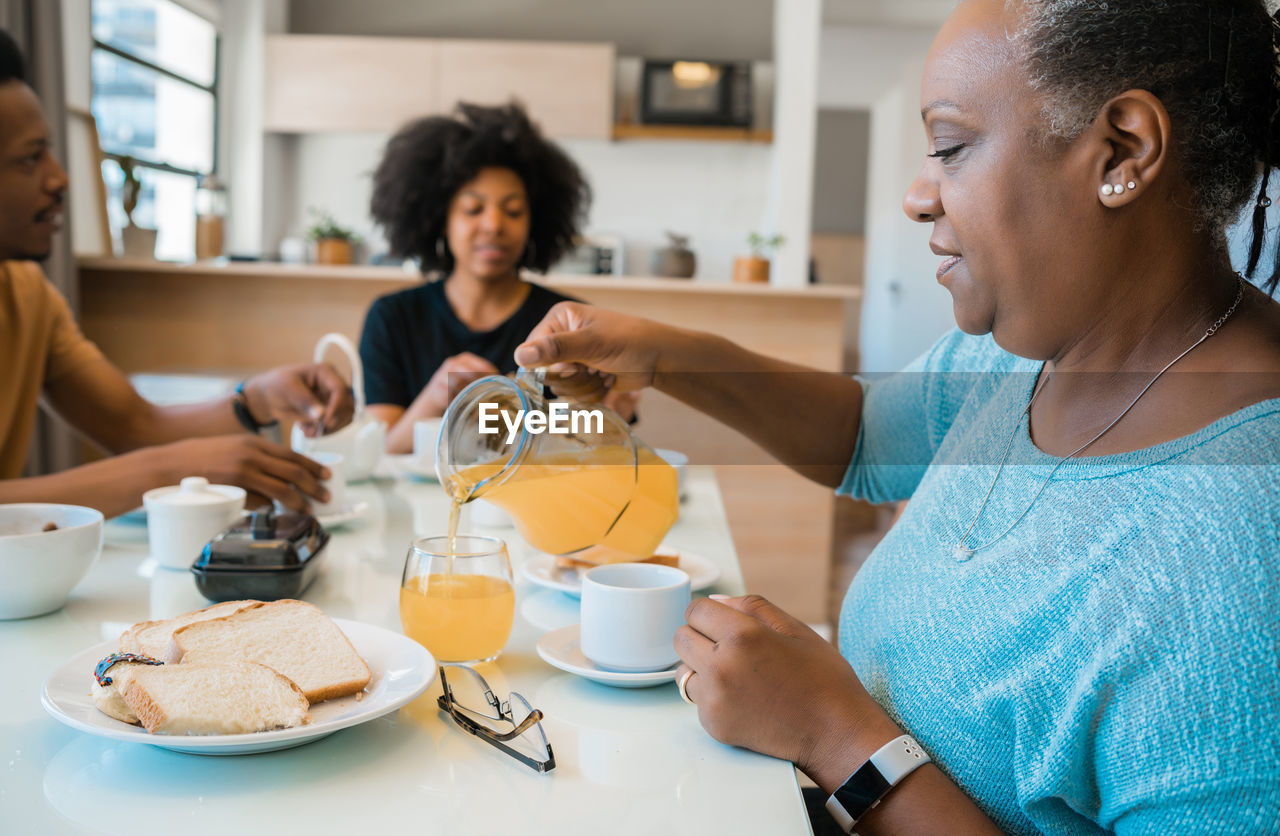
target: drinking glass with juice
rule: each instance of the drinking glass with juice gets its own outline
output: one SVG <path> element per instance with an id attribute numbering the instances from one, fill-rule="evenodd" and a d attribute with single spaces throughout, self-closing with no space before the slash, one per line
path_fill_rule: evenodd
<path id="1" fill-rule="evenodd" d="M 464 536 L 422 538 L 411 545 L 406 558 L 400 593 L 400 614 L 404 633 L 426 647 L 439 662 L 473 663 L 492 660 L 500 654 L 510 635 L 514 619 L 515 601 L 511 568 L 505 543 L 497 538 Z"/>
<path id="2" fill-rule="evenodd" d="M 480 496 L 507 510 L 524 540 L 545 553 L 563 555 L 602 545 L 641 559 L 650 556 L 678 517 L 677 472 L 632 433 L 624 420 L 603 406 L 574 404 L 568 408 L 568 432 L 531 432 L 526 424 L 509 433 L 517 417 L 532 410 L 546 412 L 549 404 L 543 394 L 543 371 L 522 371 L 515 379 L 493 376 L 474 382 L 457 396 L 445 414 L 437 455 L 437 473 L 457 507 Z M 498 433 L 480 433 L 484 405 L 490 415 L 503 414 Z"/>

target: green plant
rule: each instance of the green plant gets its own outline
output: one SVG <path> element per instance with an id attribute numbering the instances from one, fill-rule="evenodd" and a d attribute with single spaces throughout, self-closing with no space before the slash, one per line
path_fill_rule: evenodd
<path id="1" fill-rule="evenodd" d="M 753 231 L 748 234 L 748 243 L 753 257 L 764 259 L 769 258 L 772 252 L 782 246 L 785 242 L 784 236 L 777 234 L 770 236 L 765 236 L 757 232 Z"/>
<path id="2" fill-rule="evenodd" d="M 134 225 L 132 215 L 137 205 L 141 191 L 141 184 L 136 172 L 136 161 L 132 156 L 124 155 L 119 158 L 118 162 L 124 178 L 122 183 L 121 194 L 122 205 L 130 226 Z"/>
<path id="3" fill-rule="evenodd" d="M 325 211 L 312 207 L 308 212 L 313 216 L 314 221 L 307 231 L 307 235 L 311 240 L 318 241 L 324 239 L 337 239 L 355 243 L 360 240 L 359 235 L 349 228 L 340 226 L 331 214 Z"/>

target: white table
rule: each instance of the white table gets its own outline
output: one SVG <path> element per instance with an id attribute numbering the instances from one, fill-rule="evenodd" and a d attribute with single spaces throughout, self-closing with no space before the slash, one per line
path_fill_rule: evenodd
<path id="1" fill-rule="evenodd" d="M 811 832 L 791 764 L 723 745 L 708 736 L 672 684 L 636 690 L 611 688 L 560 672 L 542 661 L 533 649 L 541 634 L 578 621 L 577 600 L 524 581 L 519 569 L 528 549 L 512 530 L 469 529 L 464 515 L 463 529 L 507 538 L 517 581 L 517 614 L 513 634 L 498 662 L 484 670 L 496 690 L 518 690 L 547 715 L 543 723 L 556 754 L 557 769 L 541 776 L 460 729 L 435 706 L 439 683 L 403 710 L 295 749 L 255 755 L 212 757 L 176 753 L 147 745 L 111 741 L 74 731 L 46 715 L 40 705 L 41 684 L 48 673 L 78 651 L 117 635 L 135 621 L 169 616 L 206 605 L 189 573 L 157 568 L 148 555 L 145 525 L 118 520 L 107 525 L 104 553 L 61 611 L 41 618 L 0 623 L 0 652 L 7 680 L 0 689 L 0 833 L 9 834 L 126 833 L 131 836 L 217 834 L 573 834 L 805 834 Z M 303 597 L 335 616 L 399 630 L 398 585 L 407 546 L 415 536 L 443 534 L 449 504 L 439 484 L 382 478 L 348 488 L 351 499 L 371 505 L 363 518 L 334 533 L 321 575 Z M 691 468 L 682 515 L 666 542 L 716 561 L 723 573 L 713 590 L 738 595 L 743 586 L 714 475 L 708 469 Z"/>

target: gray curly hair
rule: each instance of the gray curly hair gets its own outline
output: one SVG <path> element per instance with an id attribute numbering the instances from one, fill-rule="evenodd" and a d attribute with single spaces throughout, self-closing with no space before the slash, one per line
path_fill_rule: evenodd
<path id="1" fill-rule="evenodd" d="M 1280 163 L 1280 126 L 1275 114 L 1280 104 L 1280 71 L 1277 67 L 1277 27 L 1263 0 L 1004 0 L 1018 24 L 1011 37 L 1021 48 L 1032 88 L 1043 97 L 1045 128 L 1050 136 L 1070 141 L 1081 135 L 1107 100 L 1129 89 L 1146 89 L 1158 97 L 1169 113 L 1176 142 L 1186 162 L 1186 175 L 1197 198 L 1197 212 L 1202 228 L 1224 230 L 1254 193 L 1260 171 Z M 1261 216 L 1255 217 L 1255 249 L 1261 244 Z"/>

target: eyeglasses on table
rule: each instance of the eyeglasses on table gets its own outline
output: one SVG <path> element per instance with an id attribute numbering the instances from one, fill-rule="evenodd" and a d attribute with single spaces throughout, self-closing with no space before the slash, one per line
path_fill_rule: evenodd
<path id="1" fill-rule="evenodd" d="M 498 698 L 484 678 L 469 666 L 457 664 L 441 664 L 439 670 L 443 693 L 437 700 L 440 710 L 447 712 L 457 725 L 540 773 L 548 772 L 555 768 L 554 753 L 540 724 L 544 713 L 532 707 L 522 695 L 513 691 L 505 701 Z M 495 729 L 477 718 L 499 724 Z"/>

